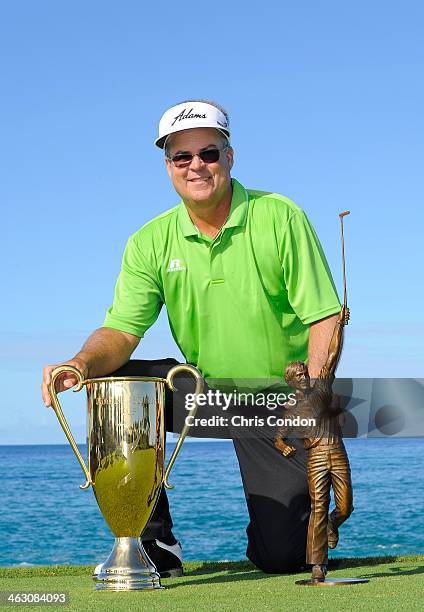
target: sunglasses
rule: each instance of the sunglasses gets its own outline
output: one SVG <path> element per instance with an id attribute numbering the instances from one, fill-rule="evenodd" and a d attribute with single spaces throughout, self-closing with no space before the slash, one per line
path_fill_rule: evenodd
<path id="1" fill-rule="evenodd" d="M 223 149 L 214 148 L 201 151 L 197 154 L 183 153 L 179 154 L 167 159 L 173 163 L 175 167 L 179 168 L 183 168 L 189 166 L 192 161 L 194 157 L 198 156 L 204 164 L 214 163 L 218 161 L 220 157 L 220 153 L 228 148 L 228 144 Z"/>

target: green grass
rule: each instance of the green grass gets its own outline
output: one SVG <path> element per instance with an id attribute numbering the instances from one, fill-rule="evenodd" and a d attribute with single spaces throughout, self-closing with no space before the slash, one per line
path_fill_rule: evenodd
<path id="1" fill-rule="evenodd" d="M 422 610 L 424 591 L 424 556 L 411 557 L 380 557 L 332 560 L 330 564 L 330 576 L 357 577 L 370 578 L 370 583 L 340 587 L 302 587 L 294 584 L 296 579 L 305 578 L 309 574 L 270 575 L 262 573 L 247 561 L 235 562 L 193 562 L 185 564 L 185 576 L 177 579 L 166 579 L 161 582 L 167 589 L 159 591 L 114 593 L 94 591 L 91 576 L 92 566 L 58 566 L 0 569 L 0 591 L 69 591 L 71 603 L 67 606 L 24 606 L 17 609 L 74 610 L 78 611 L 99 610 L 106 612 L 125 610 L 167 611 L 188 610 L 241 610 L 245 611 L 270 610 L 310 611 L 345 610 Z M 1 609 L 14 609 L 8 606 Z"/>

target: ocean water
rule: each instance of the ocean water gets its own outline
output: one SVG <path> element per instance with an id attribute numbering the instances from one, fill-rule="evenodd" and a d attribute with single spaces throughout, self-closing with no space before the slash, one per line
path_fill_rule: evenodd
<path id="1" fill-rule="evenodd" d="M 99 511 L 92 491 L 80 491 L 78 485 L 84 482 L 81 469 L 68 445 L 32 446 L 0 446 L 0 463 L 2 470 L 0 493 L 0 566 L 11 566 L 54 564 L 94 564 L 105 559 L 113 545 L 113 537 Z M 355 511 L 341 530 L 340 544 L 330 556 L 368 556 L 391 554 L 424 554 L 424 439 L 386 439 L 346 440 L 346 446 L 351 460 Z M 185 559 L 214 560 L 235 560 L 245 558 L 246 540 L 245 530 L 248 519 L 237 461 L 231 441 L 214 441 L 205 443 L 186 442 L 176 462 L 170 481 L 176 486 L 169 494 L 175 534 L 182 541 Z M 168 444 L 167 453 L 169 458 L 173 444 Z M 86 448 L 81 446 L 82 455 L 86 457 Z"/>

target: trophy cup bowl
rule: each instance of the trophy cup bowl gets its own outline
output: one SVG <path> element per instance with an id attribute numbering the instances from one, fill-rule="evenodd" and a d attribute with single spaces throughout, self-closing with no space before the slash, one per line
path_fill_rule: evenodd
<path id="1" fill-rule="evenodd" d="M 179 372 L 187 372 L 194 377 L 196 384 L 193 407 L 187 416 L 194 416 L 197 409 L 197 395 L 203 391 L 203 378 L 197 369 L 190 365 L 180 364 L 170 370 L 166 379 L 149 377 L 109 377 L 84 380 L 78 369 L 65 365 L 54 369 L 49 389 L 53 408 L 65 434 L 83 470 L 87 482 L 79 487 L 85 490 L 92 486 L 100 510 L 115 537 L 115 543 L 111 553 L 95 577 L 97 590 L 125 591 L 162 588 L 159 574 L 144 550 L 140 538 L 153 512 L 162 487 L 173 488 L 168 481 L 169 474 L 189 429 L 188 424 L 184 426 L 165 471 L 165 443 L 166 435 L 164 419 L 165 385 L 174 390 L 173 379 Z M 72 435 L 59 402 L 55 388 L 56 379 L 65 371 L 71 371 L 76 375 L 78 383 L 74 391 L 80 391 L 85 385 L 88 403 L 87 426 L 88 469 Z"/>

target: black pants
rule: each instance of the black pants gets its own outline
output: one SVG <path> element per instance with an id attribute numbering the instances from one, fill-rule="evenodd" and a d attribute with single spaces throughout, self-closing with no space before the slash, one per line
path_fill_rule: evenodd
<path id="1" fill-rule="evenodd" d="M 250 428 L 247 435 L 240 434 L 240 428 L 229 426 L 219 431 L 215 428 L 204 429 L 192 428 L 190 435 L 205 437 L 232 437 L 240 468 L 250 521 L 246 529 L 248 540 L 246 555 L 258 568 L 267 573 L 280 573 L 298 570 L 305 562 L 307 533 L 310 510 L 310 501 L 307 478 L 307 456 L 301 440 L 289 440 L 298 452 L 288 460 L 274 447 L 274 432 L 263 428 Z M 176 394 L 166 391 L 165 414 L 167 431 L 180 431 L 187 413 L 184 403 L 185 393 L 193 393 L 194 381 L 186 376 L 175 377 Z M 173 525 L 165 490 L 163 489 L 152 517 L 141 539 L 161 539 L 170 533 Z M 158 360 L 133 360 L 112 374 L 165 377 L 170 368 L 178 363 L 173 359 Z M 218 409 L 207 407 L 199 407 L 198 416 L 211 416 Z M 238 407 L 239 414 L 246 413 L 246 408 Z M 208 391 L 207 385 L 204 392 Z"/>

